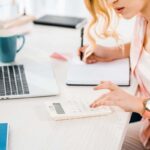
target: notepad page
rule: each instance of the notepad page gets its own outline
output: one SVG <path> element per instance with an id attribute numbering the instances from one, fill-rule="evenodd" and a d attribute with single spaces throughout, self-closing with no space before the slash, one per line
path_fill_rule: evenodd
<path id="1" fill-rule="evenodd" d="M 66 83 L 69 84 L 88 85 L 96 85 L 100 83 L 100 81 L 104 80 L 105 81 L 111 81 L 116 84 L 121 85 L 129 85 L 130 75 L 130 69 L 129 60 L 128 58 L 124 59 L 121 59 L 110 62 L 102 62 L 91 64 L 87 64 L 79 60 L 80 59 L 76 57 L 71 61 L 69 63 L 68 72 L 67 76 L 67 80 Z"/>

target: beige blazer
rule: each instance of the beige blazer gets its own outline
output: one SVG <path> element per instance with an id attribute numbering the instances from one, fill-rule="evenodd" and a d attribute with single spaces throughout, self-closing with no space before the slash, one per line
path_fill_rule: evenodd
<path id="1" fill-rule="evenodd" d="M 143 47 L 144 40 L 147 24 L 147 22 L 145 18 L 140 15 L 138 15 L 135 23 L 134 34 L 133 41 L 132 39 L 131 46 L 130 54 L 131 66 L 132 72 L 134 76 L 135 76 L 137 80 L 139 85 L 139 89 L 140 95 L 145 97 L 146 98 L 150 97 L 150 85 L 146 83 L 150 83 L 150 76 L 146 74 L 150 73 L 150 61 L 148 61 L 146 60 L 150 60 L 150 55 L 148 52 L 146 55 L 146 52 Z M 146 149 L 150 149 L 150 115 L 149 118 L 141 120 L 143 121 L 143 125 L 141 128 L 140 137 L 141 141 Z"/>

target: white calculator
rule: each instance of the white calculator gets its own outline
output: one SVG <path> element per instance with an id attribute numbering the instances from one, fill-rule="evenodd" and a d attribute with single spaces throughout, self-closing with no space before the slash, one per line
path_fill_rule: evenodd
<path id="1" fill-rule="evenodd" d="M 98 116 L 107 115 L 113 112 L 112 111 L 109 106 L 103 106 L 95 108 L 91 108 L 89 107 L 89 103 L 78 101 L 52 101 L 47 103 L 46 102 L 46 106 L 49 113 L 52 119 L 57 120 L 73 119 L 77 118 L 90 117 Z"/>

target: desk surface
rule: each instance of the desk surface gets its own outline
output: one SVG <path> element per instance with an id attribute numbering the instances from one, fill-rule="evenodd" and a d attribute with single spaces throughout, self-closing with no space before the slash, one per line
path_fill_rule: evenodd
<path id="1" fill-rule="evenodd" d="M 55 99 L 60 100 L 67 98 L 68 99 L 77 99 L 94 100 L 104 92 L 102 91 L 93 92 L 92 87 L 76 87 L 66 86 L 65 82 L 67 70 L 67 62 L 60 61 L 49 58 L 50 53 L 54 51 L 61 52 L 65 54 L 69 57 L 73 54 L 80 45 L 80 33 L 78 30 L 61 28 L 50 27 L 40 26 L 35 26 L 31 34 L 26 36 L 26 43 L 24 49 L 20 52 L 17 55 L 16 61 L 27 57 L 31 57 L 35 60 L 39 61 L 44 60 L 51 64 L 53 68 L 60 91 L 60 96 L 37 98 L 22 99 L 14 100 L 10 100 L 0 101 L 0 122 L 8 122 L 10 125 L 9 146 L 9 150 L 117 150 L 121 149 L 122 144 L 126 130 L 130 115 L 129 113 L 121 112 L 115 112 L 108 116 L 72 120 L 62 121 L 58 121 L 56 122 L 50 119 L 49 115 L 45 108 L 44 103 Z M 134 88 L 130 87 L 125 89 L 132 93 Z"/>

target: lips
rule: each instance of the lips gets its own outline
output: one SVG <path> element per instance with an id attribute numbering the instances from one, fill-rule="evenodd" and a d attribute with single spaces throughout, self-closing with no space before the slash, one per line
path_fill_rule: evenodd
<path id="1" fill-rule="evenodd" d="M 122 13 L 125 8 L 126 7 L 118 7 L 116 8 L 115 9 L 117 13 Z"/>

